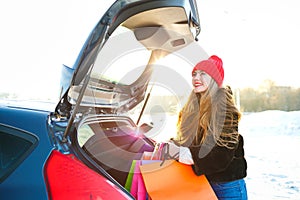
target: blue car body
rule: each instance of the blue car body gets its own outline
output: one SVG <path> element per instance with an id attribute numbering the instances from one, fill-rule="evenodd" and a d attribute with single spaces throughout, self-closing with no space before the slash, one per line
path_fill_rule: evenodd
<path id="1" fill-rule="evenodd" d="M 23 134 L 26 132 L 33 135 L 37 139 L 35 144 L 32 144 L 32 150 L 21 162 L 8 176 L 0 185 L 0 199 L 19 199 L 22 197 L 29 197 L 32 199 L 47 199 L 47 193 L 43 176 L 43 165 L 53 147 L 48 136 L 47 123 L 47 119 L 49 115 L 49 111 L 36 110 L 30 109 L 6 106 L 0 106 L 0 122 L 1 132 L 5 130 L 14 131 L 19 131 Z M 2 153 L 1 158 L 1 171 L 7 164 L 4 159 Z M 1 142 L 1 148 L 9 148 Z M 17 151 L 20 147 L 16 146 L 14 147 Z"/>

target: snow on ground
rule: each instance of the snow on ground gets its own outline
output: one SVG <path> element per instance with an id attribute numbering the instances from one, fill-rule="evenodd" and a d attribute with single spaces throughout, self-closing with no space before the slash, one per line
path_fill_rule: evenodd
<path id="1" fill-rule="evenodd" d="M 263 111 L 265 112 L 253 113 L 244 113 L 244 114 L 240 123 L 240 133 L 244 136 L 245 142 L 245 154 L 248 165 L 248 174 L 246 181 L 249 199 L 259 200 L 260 199 L 276 200 L 287 199 L 300 200 L 300 157 L 298 154 L 300 151 L 300 111 L 289 112 L 277 111 Z"/>
<path id="2" fill-rule="evenodd" d="M 50 101 L 26 100 L 20 100 L 18 99 L 14 100 L 10 99 L 8 100 L 4 99 L 0 99 L 0 106 L 5 106 L 18 107 L 30 109 L 35 109 L 40 110 L 47 111 L 51 112 L 55 110 L 55 105 L 56 107 L 57 103 Z"/>

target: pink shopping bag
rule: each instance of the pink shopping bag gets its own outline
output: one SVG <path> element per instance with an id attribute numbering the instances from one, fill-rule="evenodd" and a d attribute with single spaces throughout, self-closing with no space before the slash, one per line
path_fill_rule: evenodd
<path id="1" fill-rule="evenodd" d="M 145 200 L 147 195 L 146 189 L 144 183 L 140 170 L 141 160 L 136 160 L 136 162 L 134 170 L 130 192 L 137 200 Z"/>

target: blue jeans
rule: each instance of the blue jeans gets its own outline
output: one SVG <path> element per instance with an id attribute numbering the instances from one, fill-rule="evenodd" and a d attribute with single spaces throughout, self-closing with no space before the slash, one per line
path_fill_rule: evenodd
<path id="1" fill-rule="evenodd" d="M 215 193 L 219 200 L 246 200 L 248 199 L 247 195 L 247 191 L 246 186 L 244 179 L 234 181 L 221 183 L 210 183 Z"/>

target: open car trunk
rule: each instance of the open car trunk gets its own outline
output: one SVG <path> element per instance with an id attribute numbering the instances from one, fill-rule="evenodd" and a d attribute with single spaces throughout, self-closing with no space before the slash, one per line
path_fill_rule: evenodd
<path id="1" fill-rule="evenodd" d="M 153 76 L 153 72 L 157 70 L 157 75 L 161 75 L 160 66 L 156 65 L 157 61 L 193 43 L 200 30 L 197 8 L 194 0 L 138 0 L 132 1 L 120 0 L 113 4 L 93 30 L 82 49 L 74 66 L 73 76 L 67 89 L 65 81 L 62 90 L 62 97 L 52 118 L 54 130 L 60 130 L 66 125 L 62 138 L 62 149 L 69 145 L 70 152 L 74 152 L 79 159 L 88 166 L 106 177 L 113 182 L 124 186 L 132 161 L 141 159 L 143 152 L 153 150 L 156 141 L 146 133 L 150 130 L 159 131 L 161 123 L 152 123 L 154 119 L 146 120 L 140 125 L 141 116 L 164 115 L 159 109 L 146 109 L 150 92 L 155 84 L 157 76 Z"/>
<path id="2" fill-rule="evenodd" d="M 131 164 L 132 160 L 140 160 L 144 151 L 154 151 L 154 146 L 153 141 L 145 137 L 132 123 L 129 118 L 111 116 L 96 120 L 90 121 L 83 125 L 79 131 L 79 135 L 82 139 L 82 149 L 98 164 L 116 180 L 122 185 L 125 185 L 126 180 Z M 86 135 L 89 135 L 87 141 L 84 140 Z"/>

